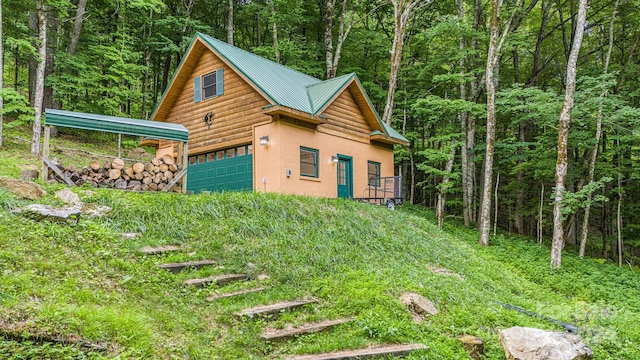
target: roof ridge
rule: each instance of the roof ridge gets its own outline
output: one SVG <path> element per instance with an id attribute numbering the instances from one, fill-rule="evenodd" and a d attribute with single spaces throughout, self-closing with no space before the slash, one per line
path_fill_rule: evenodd
<path id="1" fill-rule="evenodd" d="M 273 64 L 288 70 L 298 73 L 311 79 L 318 80 L 316 81 L 320 82 L 324 81 L 315 77 L 284 65 L 264 57 L 258 55 L 252 52 L 233 45 L 227 43 L 209 35 L 200 32 L 196 32 L 196 35 L 200 35 L 208 38 L 213 40 L 218 43 L 222 44 L 224 46 L 229 46 L 244 52 L 263 61 L 271 62 Z"/>
<path id="2" fill-rule="evenodd" d="M 305 86 L 306 89 L 310 89 L 312 87 L 316 86 L 321 85 L 324 83 L 335 81 L 339 79 L 352 77 L 352 76 L 356 74 L 354 72 L 346 74 L 345 74 L 338 77 L 330 78 L 332 79 L 321 80 L 318 82 L 310 84 Z"/>

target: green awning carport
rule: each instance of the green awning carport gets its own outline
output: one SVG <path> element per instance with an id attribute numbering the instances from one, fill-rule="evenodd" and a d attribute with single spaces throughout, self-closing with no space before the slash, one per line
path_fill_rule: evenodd
<path id="1" fill-rule="evenodd" d="M 44 160 L 48 160 L 50 135 L 50 127 L 55 126 L 73 128 L 87 130 L 98 131 L 160 139 L 179 141 L 181 144 L 178 156 L 178 161 L 182 160 L 182 164 L 186 170 L 187 164 L 186 158 L 188 151 L 187 145 L 188 139 L 188 131 L 183 125 L 170 123 L 94 114 L 59 110 L 49 109 L 45 109 L 45 125 L 43 155 L 43 164 L 42 178 L 45 182 L 48 171 L 46 162 Z M 183 184 L 183 190 L 186 189 L 186 175 L 184 175 Z"/>

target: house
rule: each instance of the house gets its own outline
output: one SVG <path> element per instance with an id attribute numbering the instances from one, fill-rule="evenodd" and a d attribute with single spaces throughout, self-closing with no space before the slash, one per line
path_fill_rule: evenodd
<path id="1" fill-rule="evenodd" d="M 203 191 L 247 190 L 328 197 L 360 197 L 372 178 L 394 175 L 393 144 L 407 144 L 407 139 L 381 121 L 355 73 L 324 81 L 309 76 L 203 34 L 197 33 L 151 116 L 151 120 L 185 125 L 189 132 L 187 189 L 197 193 Z M 155 142 L 158 155 L 177 152 L 176 144 L 165 140 Z"/>

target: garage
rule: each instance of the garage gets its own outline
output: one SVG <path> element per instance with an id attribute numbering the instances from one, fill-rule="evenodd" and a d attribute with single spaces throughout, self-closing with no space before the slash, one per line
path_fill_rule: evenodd
<path id="1" fill-rule="evenodd" d="M 197 194 L 203 191 L 219 192 L 226 191 L 253 191 L 253 150 L 252 145 L 244 145 L 242 146 L 195 155 L 189 157 L 189 167 L 187 186 L 187 191 Z"/>

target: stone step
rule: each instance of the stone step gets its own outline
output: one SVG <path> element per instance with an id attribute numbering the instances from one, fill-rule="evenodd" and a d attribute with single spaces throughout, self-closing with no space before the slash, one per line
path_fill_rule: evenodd
<path id="1" fill-rule="evenodd" d="M 199 260 L 195 261 L 191 261 L 178 263 L 172 263 L 162 264 L 158 265 L 159 268 L 167 270 L 174 273 L 181 271 L 188 268 L 199 268 L 207 266 L 215 265 L 216 262 L 213 260 Z"/>
<path id="2" fill-rule="evenodd" d="M 428 347 L 422 344 L 399 344 L 395 345 L 392 345 L 370 348 L 355 350 L 348 350 L 322 354 L 302 355 L 287 357 L 286 360 L 334 360 L 357 359 L 367 359 L 385 357 L 391 356 L 396 357 L 404 357 L 408 355 L 413 351 L 417 350 L 428 349 Z"/>
<path id="3" fill-rule="evenodd" d="M 210 296 L 205 299 L 208 301 L 213 301 L 224 298 L 228 298 L 243 295 L 262 291 L 266 289 L 266 287 L 258 287 L 260 288 L 247 289 L 229 293 L 217 294 Z"/>
<path id="4" fill-rule="evenodd" d="M 292 337 L 298 335 L 313 333 L 329 329 L 335 326 L 349 322 L 353 320 L 352 318 L 341 318 L 343 319 L 330 320 L 302 325 L 294 328 L 282 329 L 266 329 L 261 336 L 262 339 L 267 340 L 280 340 Z"/>
<path id="5" fill-rule="evenodd" d="M 246 316 L 251 317 L 259 315 L 272 315 L 277 314 L 282 311 L 288 310 L 292 310 L 311 303 L 317 303 L 317 300 L 313 299 L 311 300 L 302 300 L 288 301 L 267 305 L 244 309 L 242 311 L 235 313 L 235 316 L 240 317 L 244 317 Z"/>
<path id="6" fill-rule="evenodd" d="M 172 245 L 166 245 L 164 246 L 153 247 L 151 246 L 146 246 L 139 249 L 138 252 L 143 254 L 146 255 L 158 255 L 166 253 L 179 251 L 183 249 L 182 248 L 178 246 Z"/>
<path id="7" fill-rule="evenodd" d="M 222 274 L 224 275 L 219 275 L 205 278 L 201 278 L 185 280 L 183 283 L 190 286 L 202 287 L 207 286 L 211 284 L 215 284 L 219 286 L 223 286 L 232 282 L 241 281 L 246 281 L 249 277 L 245 274 Z"/>

